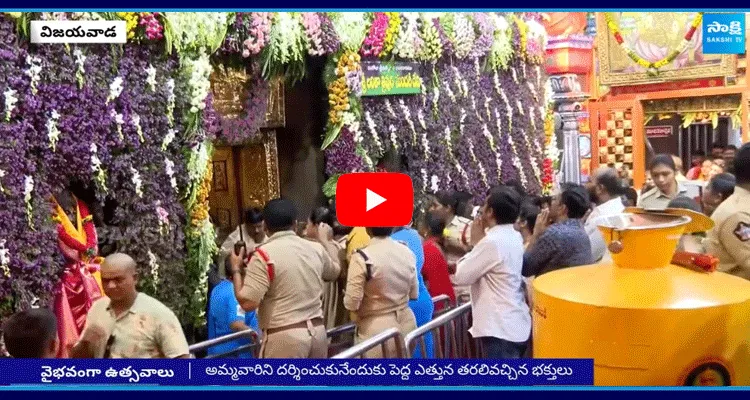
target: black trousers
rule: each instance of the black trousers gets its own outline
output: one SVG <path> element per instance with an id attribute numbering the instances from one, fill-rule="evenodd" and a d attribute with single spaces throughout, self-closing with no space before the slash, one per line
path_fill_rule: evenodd
<path id="1" fill-rule="evenodd" d="M 484 348 L 486 357 L 490 359 L 515 359 L 522 358 L 526 350 L 527 345 L 524 341 L 523 343 L 514 342 L 494 337 L 481 337 L 480 339 Z"/>

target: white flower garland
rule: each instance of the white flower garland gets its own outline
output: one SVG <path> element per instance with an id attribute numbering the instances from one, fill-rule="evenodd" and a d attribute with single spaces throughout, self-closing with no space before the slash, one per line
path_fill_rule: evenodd
<path id="1" fill-rule="evenodd" d="M 135 126 L 139 139 L 140 142 L 144 144 L 145 140 L 140 122 L 140 116 L 134 113 L 131 117 L 131 121 L 134 126 Z"/>
<path id="2" fill-rule="evenodd" d="M 456 66 L 452 66 L 455 76 L 455 83 L 458 88 L 459 92 L 463 97 L 467 97 L 468 95 L 468 84 L 464 81 L 462 76 L 460 72 Z"/>
<path id="3" fill-rule="evenodd" d="M 522 73 L 523 78 L 526 79 L 527 79 L 527 74 L 526 63 L 521 63 Z"/>
<path id="4" fill-rule="evenodd" d="M 421 168 L 422 184 L 422 191 L 423 193 L 427 191 L 427 185 L 428 177 L 427 172 L 425 168 Z"/>
<path id="5" fill-rule="evenodd" d="M 510 61 L 513 56 L 513 48 L 510 33 L 510 26 L 505 18 L 496 13 L 490 13 L 495 28 L 493 44 L 488 57 L 489 66 L 492 71 L 496 71 L 500 69 L 506 70 Z"/>
<path id="6" fill-rule="evenodd" d="M 95 143 L 91 143 L 90 147 L 90 151 L 91 169 L 94 176 L 94 180 L 101 190 L 106 193 L 108 192 L 106 185 L 106 174 L 102 166 L 101 160 L 98 157 L 98 148 Z"/>
<path id="7" fill-rule="evenodd" d="M 172 127 L 174 126 L 174 119 L 175 97 L 174 91 L 175 87 L 175 83 L 174 79 L 170 78 L 166 83 L 167 93 L 168 91 L 167 106 L 167 110 L 166 114 L 168 119 L 169 126 Z"/>
<path id="8" fill-rule="evenodd" d="M 5 247 L 6 241 L 5 239 L 0 240 L 0 271 L 2 271 L 3 276 L 7 278 L 11 278 L 11 273 L 9 267 L 8 268 L 10 261 L 9 250 Z"/>
<path id="9" fill-rule="evenodd" d="M 148 251 L 149 264 L 152 276 L 154 280 L 155 288 L 159 282 L 159 267 L 158 260 L 155 254 L 151 252 L 150 248 Z"/>
<path id="10" fill-rule="evenodd" d="M 188 85 L 190 89 L 190 112 L 196 114 L 205 108 L 205 101 L 210 91 L 210 77 L 212 68 L 208 54 L 202 54 L 194 59 L 188 58 L 184 58 L 185 67 L 189 73 Z"/>
<path id="11" fill-rule="evenodd" d="M 398 102 L 401 110 L 412 132 L 412 144 L 416 144 L 416 140 L 417 134 L 416 130 L 410 111 L 401 97 Z"/>
<path id="12" fill-rule="evenodd" d="M 485 96 L 484 106 L 487 119 L 485 120 L 490 121 L 491 119 L 491 115 L 490 106 L 491 100 L 489 97 Z"/>
<path id="13" fill-rule="evenodd" d="M 122 126 L 124 123 L 124 116 L 113 109 L 111 110 L 110 111 L 110 115 L 113 120 L 114 120 L 119 137 L 121 141 L 124 140 L 123 132 L 122 130 Z"/>
<path id="14" fill-rule="evenodd" d="M 500 113 L 495 106 L 494 110 L 496 126 L 498 134 L 498 138 L 501 143 L 503 141 L 502 137 L 501 118 Z M 500 153 L 496 151 L 496 162 L 498 166 L 498 180 L 501 180 L 502 158 Z"/>
<path id="15" fill-rule="evenodd" d="M 389 130 L 391 143 L 394 150 L 398 150 L 399 146 L 398 145 L 396 128 L 393 124 L 389 124 Z"/>
<path id="16" fill-rule="evenodd" d="M 50 147 L 54 153 L 56 150 L 56 145 L 59 139 L 60 133 L 61 133 L 57 127 L 57 123 L 60 117 L 60 115 L 57 111 L 53 109 L 49 118 L 46 123 L 47 133 L 48 138 L 50 143 Z"/>
<path id="17" fill-rule="evenodd" d="M 421 108 L 418 111 L 418 118 L 420 125 L 423 129 L 422 135 L 422 146 L 424 150 L 424 156 L 425 160 L 429 160 L 430 150 L 429 141 L 427 135 L 427 127 L 425 119 Z"/>
<path id="18" fill-rule="evenodd" d="M 419 38 L 418 25 L 419 13 L 413 12 L 402 13 L 401 29 L 394 45 L 393 54 L 402 59 L 414 59 L 422 46 L 418 46 L 418 42 L 422 39 Z"/>
<path id="19" fill-rule="evenodd" d="M 173 161 L 172 161 L 167 157 L 165 157 L 165 171 L 170 180 L 170 184 L 175 191 L 177 191 L 177 181 L 175 176 L 174 175 L 174 167 L 175 165 Z"/>
<path id="20" fill-rule="evenodd" d="M 542 78 L 541 67 L 537 65 L 535 68 L 536 74 L 537 85 L 536 86 L 540 88 L 542 87 L 541 76 Z"/>
<path id="21" fill-rule="evenodd" d="M 25 73 L 30 79 L 30 86 L 32 94 L 36 95 L 37 91 L 37 85 L 41 78 L 42 64 L 41 66 L 42 61 L 39 57 L 31 56 L 27 56 L 26 61 L 28 68 Z"/>
<path id="22" fill-rule="evenodd" d="M 169 146 L 174 139 L 176 135 L 176 130 L 174 129 L 169 129 L 162 142 L 162 143 L 161 147 L 162 151 L 166 151 L 168 146 Z"/>
<path id="23" fill-rule="evenodd" d="M 504 91 L 501 88 L 501 96 L 506 104 L 507 114 L 509 120 L 508 139 L 511 146 L 512 152 L 512 157 L 513 163 L 516 167 L 518 171 L 521 182 L 524 188 L 528 188 L 528 184 L 520 158 L 512 135 L 512 121 L 513 109 Z"/>
<path id="24" fill-rule="evenodd" d="M 157 83 L 156 78 L 156 70 L 151 63 L 149 66 L 146 70 L 147 76 L 146 82 L 152 92 L 155 92 Z"/>
<path id="25" fill-rule="evenodd" d="M 142 189 L 142 181 L 139 173 L 135 168 L 131 167 L 130 166 L 130 171 L 132 176 L 130 181 L 134 184 L 136 193 L 139 198 L 142 198 L 143 194 Z"/>
<path id="26" fill-rule="evenodd" d="M 439 85 L 434 85 L 433 90 L 432 107 L 433 115 L 436 117 L 438 114 L 439 110 L 438 103 L 440 96 Z"/>
<path id="27" fill-rule="evenodd" d="M 82 88 L 84 84 L 85 65 L 86 57 L 79 48 L 76 48 L 73 53 L 75 59 L 76 69 L 76 77 L 79 88 Z"/>
<path id="28" fill-rule="evenodd" d="M 465 13 L 457 13 L 454 15 L 453 26 L 453 34 L 451 39 L 456 57 L 462 59 L 468 56 L 472 49 L 476 38 L 476 34 L 473 23 Z"/>
<path id="29" fill-rule="evenodd" d="M 393 108 L 389 99 L 386 99 L 385 102 L 386 108 L 390 115 L 394 118 L 398 118 L 398 117 Z"/>
<path id="30" fill-rule="evenodd" d="M 480 160 L 476 156 L 474 149 L 474 145 L 472 139 L 468 137 L 468 146 L 471 157 L 473 162 L 477 165 L 485 187 L 489 186 L 487 177 L 486 172 Z"/>
<path id="31" fill-rule="evenodd" d="M 502 91 L 499 79 L 499 76 L 497 72 L 496 71 L 493 75 L 493 81 L 495 90 L 497 94 L 501 94 L 501 90 Z"/>
<path id="32" fill-rule="evenodd" d="M 273 56 L 274 60 L 282 64 L 287 64 L 291 62 L 299 62 L 304 60 L 305 54 L 305 45 L 307 40 L 299 13 L 282 12 L 278 12 L 269 35 L 269 47 Z"/>
<path id="33" fill-rule="evenodd" d="M 439 184 L 440 180 L 437 176 L 433 174 L 431 178 L 431 191 L 434 193 L 438 192 L 440 188 L 439 189 Z"/>
<path id="34" fill-rule="evenodd" d="M 123 89 L 123 78 L 118 76 L 114 79 L 112 83 L 110 83 L 109 90 L 109 95 L 106 101 L 107 105 L 108 104 L 119 97 Z"/>
<path id="35" fill-rule="evenodd" d="M 534 155 L 534 149 L 529 138 L 529 132 L 523 135 L 526 146 L 529 156 L 530 163 L 531 163 L 534 174 L 538 181 L 541 179 L 541 171 Z M 534 121 L 534 109 L 532 105 L 529 110 L 531 115 L 529 117 L 535 133 L 536 130 L 536 125 Z M 519 111 L 524 116 L 523 107 L 520 100 L 516 100 Z"/>
<path id="36" fill-rule="evenodd" d="M 33 224 L 33 214 L 32 197 L 32 193 L 34 189 L 34 180 L 32 176 L 24 176 L 24 199 L 26 210 L 27 217 L 27 221 L 29 226 L 32 230 L 34 229 Z"/>
<path id="37" fill-rule="evenodd" d="M 4 95 L 5 115 L 5 120 L 6 122 L 10 121 L 11 116 L 12 112 L 15 108 L 15 106 L 18 100 L 17 96 L 17 91 L 9 87 L 3 94 Z"/>
<path id="38" fill-rule="evenodd" d="M 512 76 L 514 83 L 518 84 L 518 77 L 517 72 L 514 66 L 510 68 L 511 70 Z"/>
<path id="39" fill-rule="evenodd" d="M 376 125 L 369 111 L 365 111 L 365 119 L 368 125 L 368 129 L 372 137 L 372 139 L 377 149 L 377 154 L 382 156 L 383 152 L 383 148 L 376 129 Z"/>

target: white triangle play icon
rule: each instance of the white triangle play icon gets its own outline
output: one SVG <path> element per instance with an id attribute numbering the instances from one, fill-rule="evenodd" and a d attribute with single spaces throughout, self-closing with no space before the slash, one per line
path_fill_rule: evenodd
<path id="1" fill-rule="evenodd" d="M 366 212 L 368 212 L 372 209 L 385 202 L 386 200 L 385 198 L 370 190 L 371 189 L 366 189 Z"/>

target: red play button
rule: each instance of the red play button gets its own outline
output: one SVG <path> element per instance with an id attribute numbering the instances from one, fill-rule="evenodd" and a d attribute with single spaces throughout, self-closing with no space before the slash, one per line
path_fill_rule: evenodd
<path id="1" fill-rule="evenodd" d="M 411 221 L 413 210 L 413 188 L 411 179 L 408 175 L 399 173 L 351 173 L 342 175 L 337 182 L 336 195 L 336 211 L 339 222 L 346 226 L 373 227 L 394 227 L 407 225 Z"/>

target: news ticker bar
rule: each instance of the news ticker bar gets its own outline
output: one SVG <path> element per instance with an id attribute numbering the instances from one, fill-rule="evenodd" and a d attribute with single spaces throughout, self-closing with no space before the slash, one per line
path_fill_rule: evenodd
<path id="1" fill-rule="evenodd" d="M 344 360 L 219 359 L 179 360 L 73 360 L 1 359 L 0 364 L 0 385 L 39 384 L 66 384 L 83 385 L 88 384 L 184 386 L 217 385 L 289 386 L 435 386 L 488 386 L 593 385 L 593 359 L 558 359 L 482 360 L 455 359 L 447 360 L 358 359 Z"/>

